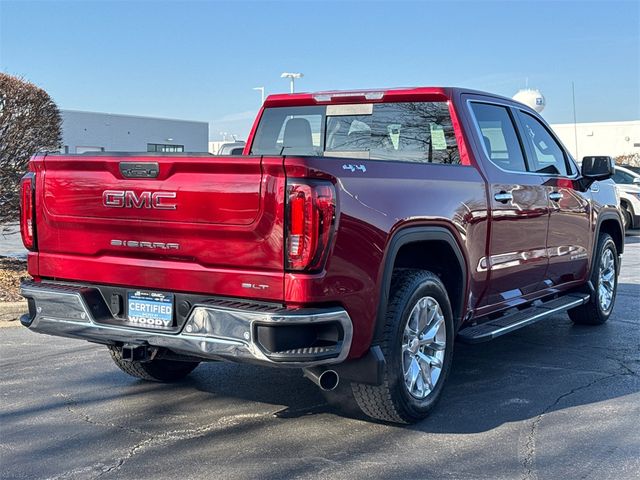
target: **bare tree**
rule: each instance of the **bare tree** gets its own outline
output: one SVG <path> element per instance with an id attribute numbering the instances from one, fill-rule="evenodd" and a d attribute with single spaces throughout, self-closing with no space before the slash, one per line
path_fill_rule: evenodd
<path id="1" fill-rule="evenodd" d="M 44 151 L 59 150 L 61 142 L 61 117 L 57 106 L 46 92 L 33 84 L 16 77 L 0 72 L 0 220 L 12 220 L 17 218 L 19 213 L 19 181 L 26 171 L 29 158 L 36 153 Z"/>
<path id="2" fill-rule="evenodd" d="M 616 164 L 621 165 L 629 165 L 633 166 L 640 167 L 640 154 L 636 153 L 631 153 L 618 156 L 615 159 Z"/>

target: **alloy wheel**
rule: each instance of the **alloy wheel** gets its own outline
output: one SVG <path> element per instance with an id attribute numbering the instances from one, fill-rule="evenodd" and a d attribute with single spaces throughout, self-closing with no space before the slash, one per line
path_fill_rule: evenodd
<path id="1" fill-rule="evenodd" d="M 402 344 L 402 363 L 404 382 L 406 388 L 410 395 L 420 400 L 425 399 L 434 389 L 441 375 L 445 355 L 446 343 L 446 323 L 439 303 L 434 298 L 426 296 L 419 299 L 414 306 L 410 313 L 404 330 Z"/>
<path id="2" fill-rule="evenodd" d="M 616 272 L 614 255 L 610 248 L 605 248 L 601 255 L 600 268 L 599 266 L 598 298 L 601 309 L 605 312 L 609 310 L 613 301 L 615 288 L 615 276 Z"/>

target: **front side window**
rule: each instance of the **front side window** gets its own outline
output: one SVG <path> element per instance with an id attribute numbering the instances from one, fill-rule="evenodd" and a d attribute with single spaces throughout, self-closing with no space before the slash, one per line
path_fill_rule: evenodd
<path id="1" fill-rule="evenodd" d="M 480 130 L 485 151 L 490 161 L 502 169 L 517 172 L 523 172 L 527 170 L 521 145 L 512 119 L 506 107 L 496 105 L 472 102 L 471 106 L 477 125 Z"/>
<path id="2" fill-rule="evenodd" d="M 339 105 L 266 109 L 260 121 L 251 153 L 262 155 L 309 155 L 427 163 L 460 164 L 460 157 L 447 102 L 402 102 L 395 103 Z"/>
<path id="3" fill-rule="evenodd" d="M 523 129 L 522 136 L 524 141 L 529 145 L 530 155 L 528 156 L 529 168 L 532 172 L 564 176 L 568 175 L 567 164 L 563 150 L 555 139 L 551 135 L 540 121 L 531 115 L 522 111 L 518 111 L 518 115 Z"/>

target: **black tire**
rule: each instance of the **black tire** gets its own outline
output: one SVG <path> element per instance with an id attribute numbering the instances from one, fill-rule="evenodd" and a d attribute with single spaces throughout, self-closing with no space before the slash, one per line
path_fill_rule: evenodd
<path id="1" fill-rule="evenodd" d="M 454 334 L 453 316 L 447 292 L 441 280 L 434 274 L 428 271 L 403 269 L 395 272 L 392 279 L 390 297 L 385 319 L 385 327 L 381 346 L 386 362 L 383 372 L 383 383 L 378 386 L 356 383 L 351 384 L 354 397 L 359 407 L 366 415 L 379 420 L 396 423 L 413 423 L 426 417 L 434 407 L 439 399 L 450 368 L 453 354 Z M 404 376 L 402 342 L 410 314 L 421 298 L 430 297 L 440 305 L 446 331 L 446 342 L 440 375 L 433 387 L 424 399 L 419 399 L 412 395 L 405 384 Z"/>
<path id="2" fill-rule="evenodd" d="M 122 347 L 108 346 L 112 358 L 115 364 L 124 372 L 134 377 L 149 381 L 162 382 L 172 382 L 183 379 L 199 365 L 199 362 L 180 361 L 161 359 L 154 359 L 148 362 L 132 361 L 124 361 L 122 355 Z"/>
<path id="3" fill-rule="evenodd" d="M 592 295 L 588 303 L 570 310 L 568 312 L 570 318 L 575 324 L 590 325 L 600 325 L 606 322 L 610 316 L 614 306 L 617 291 L 619 267 L 619 260 L 616 246 L 611 236 L 605 233 L 601 233 L 598 239 L 598 244 L 596 250 L 596 257 L 593 262 L 593 267 L 591 275 L 591 281 L 595 291 Z M 612 253 L 615 271 L 613 281 L 613 292 L 610 304 L 605 310 L 600 303 L 600 272 L 603 260 L 603 256 L 607 250 Z"/>
<path id="4" fill-rule="evenodd" d="M 631 212 L 629 208 L 626 204 L 622 204 L 621 207 L 621 211 L 623 218 L 624 228 L 625 233 L 633 228 L 633 217 Z"/>

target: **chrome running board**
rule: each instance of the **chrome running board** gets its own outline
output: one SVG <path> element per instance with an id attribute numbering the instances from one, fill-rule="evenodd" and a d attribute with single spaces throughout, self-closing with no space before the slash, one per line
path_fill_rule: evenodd
<path id="1" fill-rule="evenodd" d="M 553 315 L 584 304 L 588 302 L 590 295 L 587 293 L 572 293 L 513 313 L 469 327 L 464 328 L 459 331 L 458 337 L 462 342 L 471 344 L 485 342 L 547 318 Z"/>

